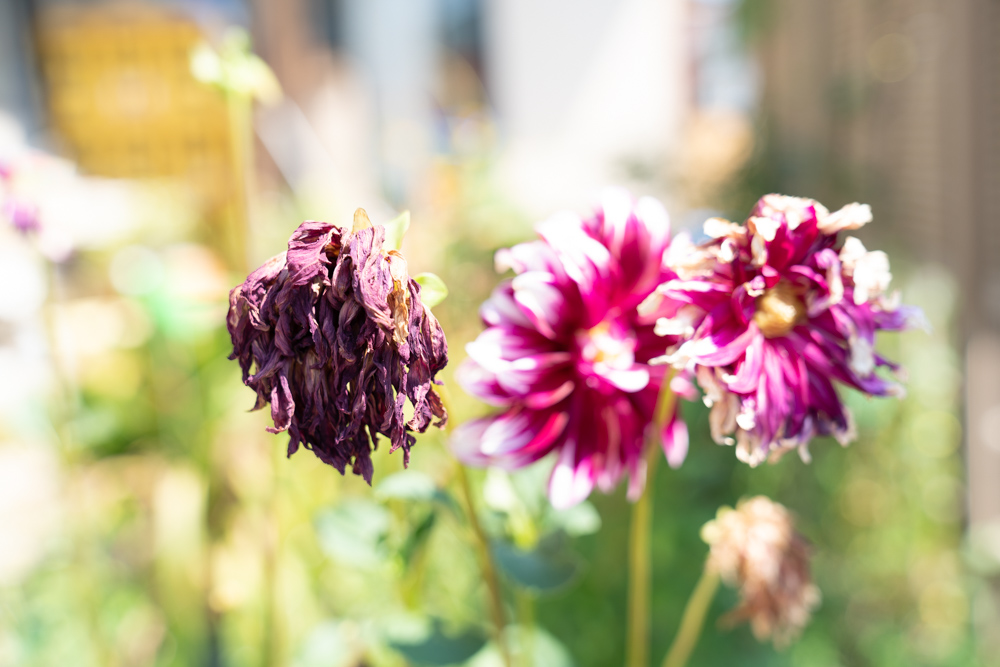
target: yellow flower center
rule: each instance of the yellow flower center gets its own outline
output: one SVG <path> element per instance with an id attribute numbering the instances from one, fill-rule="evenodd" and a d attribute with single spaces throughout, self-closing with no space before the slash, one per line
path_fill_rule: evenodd
<path id="1" fill-rule="evenodd" d="M 790 332 L 796 325 L 804 322 L 806 318 L 806 308 L 795 287 L 782 279 L 773 287 L 766 290 L 761 296 L 756 299 L 756 312 L 752 318 L 766 338 L 771 338 L 783 336 Z"/>
<path id="2" fill-rule="evenodd" d="M 630 337 L 617 335 L 608 322 L 603 322 L 588 330 L 577 333 L 581 351 L 581 356 L 585 361 L 596 364 L 604 364 L 611 368 L 624 369 L 631 368 L 634 363 L 635 340 Z"/>

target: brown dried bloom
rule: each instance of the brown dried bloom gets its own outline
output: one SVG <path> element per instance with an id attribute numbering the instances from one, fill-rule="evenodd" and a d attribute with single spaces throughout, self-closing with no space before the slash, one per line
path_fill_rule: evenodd
<path id="1" fill-rule="evenodd" d="M 795 531 L 792 515 L 786 507 L 763 496 L 739 501 L 735 510 L 729 507 L 720 508 L 715 519 L 707 523 L 702 530 L 702 537 L 710 546 L 707 568 L 717 573 L 724 582 L 739 589 L 741 604 L 723 618 L 724 622 L 733 623 L 748 621 L 757 640 L 772 639 L 776 647 L 786 646 L 802 631 L 820 600 L 820 590 L 812 583 L 809 566 L 810 547 L 805 538 Z"/>

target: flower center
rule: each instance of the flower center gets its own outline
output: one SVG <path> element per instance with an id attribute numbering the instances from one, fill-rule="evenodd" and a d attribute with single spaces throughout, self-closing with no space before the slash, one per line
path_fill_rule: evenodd
<path id="1" fill-rule="evenodd" d="M 795 287 L 782 279 L 775 286 L 764 291 L 762 295 L 756 299 L 756 312 L 752 318 L 766 338 L 771 338 L 783 336 L 790 332 L 796 325 L 806 321 L 806 311 L 805 306 Z"/>
<path id="2" fill-rule="evenodd" d="M 613 326 L 608 322 L 603 322 L 588 330 L 578 332 L 577 337 L 582 360 L 592 364 L 602 364 L 607 367 L 615 369 L 630 369 L 634 363 L 634 352 L 636 344 L 633 336 L 619 326 Z"/>

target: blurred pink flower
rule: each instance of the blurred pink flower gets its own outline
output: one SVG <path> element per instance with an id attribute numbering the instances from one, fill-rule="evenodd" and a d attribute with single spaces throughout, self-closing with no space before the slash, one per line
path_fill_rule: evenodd
<path id="1" fill-rule="evenodd" d="M 16 193 L 15 186 L 16 170 L 13 164 L 8 162 L 0 162 L 0 217 L 4 218 L 19 232 L 23 234 L 38 231 L 40 227 L 38 205 L 26 198 Z"/>
<path id="2" fill-rule="evenodd" d="M 898 294 L 887 294 L 891 274 L 885 253 L 867 251 L 857 238 L 842 238 L 839 232 L 858 229 L 872 219 L 869 206 L 853 203 L 833 213 L 814 200 L 772 194 L 761 198 L 744 226 L 716 218 L 704 223 L 710 240 L 671 262 L 679 277 L 663 284 L 643 308 L 651 312 L 681 315 L 695 327 L 692 337 L 671 349 L 665 359 L 694 371 L 709 406 L 712 436 L 718 443 L 737 444 L 737 456 L 753 466 L 795 447 L 808 460 L 807 444 L 814 435 L 833 435 L 844 445 L 854 438 L 853 423 L 834 386 L 835 381 L 874 396 L 902 395 L 901 386 L 875 373 L 880 365 L 896 371 L 898 367 L 874 352 L 875 335 L 878 330 L 901 330 L 922 322 L 920 310 L 899 305 Z"/>
<path id="3" fill-rule="evenodd" d="M 670 243 L 669 219 L 663 207 L 651 197 L 635 201 L 623 190 L 608 190 L 595 214 L 585 220 L 571 213 L 560 214 L 536 227 L 541 240 L 517 245 L 497 253 L 498 269 L 512 268 L 517 275 L 499 285 L 480 310 L 487 329 L 467 347 L 469 358 L 459 369 L 458 380 L 472 394 L 503 409 L 500 413 L 466 423 L 455 431 L 451 445 L 465 463 L 517 468 L 534 462 L 553 451 L 558 453 L 548 490 L 553 505 L 565 508 L 586 499 L 595 485 L 609 493 L 627 472 L 630 499 L 640 496 L 645 480 L 644 444 L 666 368 L 646 364 L 663 350 L 663 339 L 655 334 L 653 321 L 641 318 L 636 307 L 661 283 L 676 276 L 664 266 L 663 256 Z M 687 430 L 674 411 L 660 435 L 668 462 L 675 467 L 683 461 L 687 448 Z M 681 377 L 674 382 L 681 391 L 692 387 Z"/>

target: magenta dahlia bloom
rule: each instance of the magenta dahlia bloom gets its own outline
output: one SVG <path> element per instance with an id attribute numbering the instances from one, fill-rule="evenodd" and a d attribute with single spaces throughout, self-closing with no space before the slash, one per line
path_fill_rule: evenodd
<path id="1" fill-rule="evenodd" d="M 854 237 L 843 238 L 840 232 L 858 229 L 872 219 L 868 205 L 851 204 L 833 213 L 814 200 L 771 194 L 761 198 L 744 226 L 713 218 L 704 225 L 710 240 L 685 255 L 673 265 L 679 277 L 663 284 L 644 306 L 646 310 L 668 309 L 674 317 L 695 325 L 691 338 L 672 348 L 666 359 L 694 371 L 709 406 L 711 431 L 717 442 L 737 445 L 737 456 L 753 466 L 795 447 L 808 460 L 807 444 L 814 435 L 832 435 L 844 444 L 854 438 L 852 419 L 834 387 L 837 382 L 873 396 L 901 395 L 900 385 L 875 373 L 877 367 L 898 368 L 874 352 L 875 333 L 880 330 L 901 330 L 922 321 L 919 310 L 899 305 L 898 294 L 887 294 L 891 275 L 885 253 L 869 251 Z"/>
<path id="2" fill-rule="evenodd" d="M 566 212 L 536 226 L 541 239 L 498 252 L 498 269 L 512 268 L 517 275 L 499 285 L 480 310 L 487 329 L 467 347 L 469 358 L 459 369 L 458 380 L 472 394 L 503 409 L 499 413 L 464 424 L 451 439 L 456 452 L 466 463 L 516 468 L 532 463 L 552 452 L 559 454 L 548 487 L 554 506 L 567 507 L 587 498 L 595 484 L 605 492 L 612 490 L 626 472 L 630 477 L 629 496 L 637 498 L 645 481 L 644 444 L 666 368 L 649 366 L 647 361 L 663 352 L 663 339 L 655 334 L 653 321 L 641 318 L 636 307 L 661 283 L 676 276 L 662 261 L 670 242 L 669 219 L 661 204 L 649 197 L 634 202 L 623 190 L 608 191 L 594 215 L 585 219 Z M 674 411 L 660 435 L 667 459 L 674 467 L 681 463 L 687 451 L 687 430 Z"/>
<path id="3" fill-rule="evenodd" d="M 392 451 L 403 448 L 405 465 L 415 439 L 411 431 L 424 432 L 436 417 L 435 426 L 442 426 L 448 417 L 432 385 L 447 362 L 447 343 L 439 323 L 421 301 L 421 288 L 408 274 L 405 260 L 396 250 L 384 250 L 385 227 L 371 225 L 360 208 L 352 232 L 324 222 L 306 221 L 291 235 L 287 251 L 267 261 L 231 292 L 227 325 L 234 347 L 231 358 L 239 360 L 245 384 L 257 392 L 256 410 L 270 403 L 274 427 L 269 432 L 289 431 L 289 457 L 301 444 L 344 474 L 347 465 L 371 484 L 373 468 L 370 454 L 380 434 L 389 438 Z M 412 419 L 404 419 L 404 406 L 408 398 L 413 407 Z"/>

